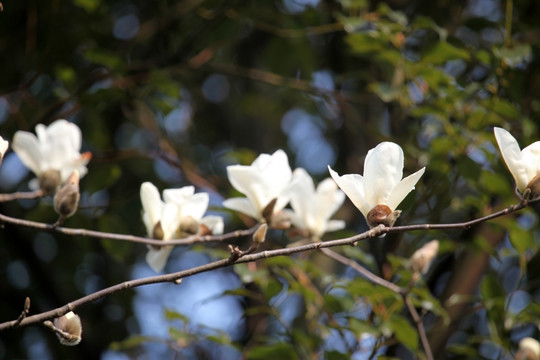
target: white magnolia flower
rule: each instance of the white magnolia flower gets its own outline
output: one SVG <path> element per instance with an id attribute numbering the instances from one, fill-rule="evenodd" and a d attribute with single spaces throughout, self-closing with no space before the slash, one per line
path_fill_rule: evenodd
<path id="1" fill-rule="evenodd" d="M 396 209 L 409 192 L 413 190 L 420 177 L 424 174 L 425 168 L 421 169 L 413 174 L 403 179 L 404 155 L 400 146 L 391 142 L 384 142 L 369 151 L 365 159 L 363 176 L 358 174 L 348 174 L 340 176 L 329 167 L 330 174 L 339 186 L 366 218 L 369 226 L 372 227 L 382 224 L 389 226 L 393 224 L 401 212 Z"/>
<path id="2" fill-rule="evenodd" d="M 287 214 L 292 223 L 298 228 L 307 230 L 310 235 L 320 238 L 326 232 L 339 230 L 345 227 L 345 222 L 341 220 L 330 220 L 330 218 L 339 208 L 343 203 L 345 198 L 345 194 L 337 188 L 336 183 L 330 178 L 323 180 L 316 189 L 310 175 L 303 168 L 298 168 L 293 173 L 293 177 L 290 194 L 293 211 L 287 210 Z"/>
<path id="3" fill-rule="evenodd" d="M 236 165 L 228 166 L 227 171 L 229 180 L 234 188 L 240 192 L 246 195 L 246 198 L 235 198 L 224 200 L 223 205 L 227 208 L 244 213 L 258 220 L 263 220 L 263 211 L 272 200 L 277 199 L 272 213 L 275 214 L 284 208 L 289 201 L 288 191 L 292 177 L 292 172 L 290 168 L 286 153 L 282 150 L 278 150 L 271 155 L 267 154 L 260 154 L 250 166 Z"/>
<path id="4" fill-rule="evenodd" d="M 540 173 L 540 140 L 534 143 L 521 150 L 515 138 L 507 131 L 501 128 L 495 127 L 494 132 L 495 136 L 503 158 L 507 166 L 516 182 L 516 188 L 522 196 L 527 195 L 526 198 L 532 199 L 540 194 L 538 187 L 540 187 L 539 175 Z M 529 195 L 523 193 L 528 189 Z"/>
<path id="5" fill-rule="evenodd" d="M 0 136 L 0 164 L 1 164 L 3 157 L 8 148 L 9 144 L 9 142 L 5 140 Z"/>
<path id="6" fill-rule="evenodd" d="M 163 192 L 164 201 L 162 201 L 158 190 L 151 182 L 146 182 L 141 185 L 141 199 L 143 207 L 143 221 L 150 237 L 167 241 L 175 238 L 198 234 L 201 230 L 201 224 L 212 234 L 221 234 L 223 230 L 223 222 L 221 217 L 213 216 L 203 217 L 208 205 L 209 198 L 207 193 L 194 193 L 194 186 L 189 186 L 177 189 L 168 189 Z M 154 247 L 149 246 L 149 250 L 146 257 L 146 262 L 157 272 L 161 272 L 174 246 Z"/>
<path id="7" fill-rule="evenodd" d="M 81 132 L 78 126 L 65 120 L 57 120 L 47 127 L 41 124 L 36 125 L 36 132 L 37 136 L 29 132 L 23 131 L 17 131 L 13 138 L 12 147 L 24 165 L 30 169 L 40 178 L 45 174 L 56 173 L 58 178 L 58 182 L 63 183 L 76 170 L 81 178 L 87 173 L 86 165 L 89 161 L 91 157 L 91 153 L 80 154 L 82 138 Z"/>

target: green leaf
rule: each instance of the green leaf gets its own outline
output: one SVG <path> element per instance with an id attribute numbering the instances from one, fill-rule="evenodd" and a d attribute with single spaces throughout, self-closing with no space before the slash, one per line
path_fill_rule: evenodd
<path id="1" fill-rule="evenodd" d="M 178 320 L 180 320 L 186 323 L 189 323 L 189 318 L 173 310 L 167 309 L 165 309 L 164 312 L 165 319 L 169 321 Z"/>
<path id="2" fill-rule="evenodd" d="M 437 65 L 442 64 L 449 60 L 454 60 L 459 59 L 468 61 L 470 57 L 469 53 L 465 50 L 456 47 L 448 43 L 449 42 L 440 41 L 433 46 L 430 50 L 426 52 L 422 58 L 422 64 L 430 64 Z"/>
<path id="3" fill-rule="evenodd" d="M 96 10 L 100 5 L 101 1 L 99 0 L 74 0 L 74 4 L 84 9 L 88 12 L 92 12 Z"/>
<path id="4" fill-rule="evenodd" d="M 291 360 L 299 358 L 295 351 L 294 345 L 282 342 L 266 346 L 259 346 L 247 352 L 246 357 L 247 359 L 256 360 L 279 359 L 286 359 Z"/>
<path id="5" fill-rule="evenodd" d="M 418 345 L 418 335 L 417 331 L 410 323 L 410 322 L 403 317 L 399 315 L 395 315 L 390 318 L 390 320 L 384 324 L 391 330 L 399 342 L 410 348 L 413 351 L 417 349 Z"/>
<path id="6" fill-rule="evenodd" d="M 112 342 L 109 346 L 110 349 L 114 351 L 119 351 L 128 349 L 140 346 L 147 342 L 155 340 L 155 339 L 150 337 L 144 336 L 131 336 L 125 340 L 116 342 Z"/>
<path id="7" fill-rule="evenodd" d="M 329 360 L 348 360 L 350 359 L 350 355 L 344 354 L 335 350 L 331 350 L 333 351 L 325 351 L 324 355 L 324 359 Z"/>

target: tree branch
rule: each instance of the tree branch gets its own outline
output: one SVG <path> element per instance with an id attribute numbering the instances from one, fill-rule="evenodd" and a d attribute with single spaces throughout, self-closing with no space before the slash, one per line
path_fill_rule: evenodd
<path id="1" fill-rule="evenodd" d="M 523 201 L 518 204 L 484 217 L 463 223 L 433 225 L 429 224 L 404 226 L 389 228 L 381 225 L 365 232 L 351 237 L 329 241 L 312 243 L 295 247 L 263 251 L 252 254 L 241 254 L 237 257 L 233 256 L 189 269 L 173 273 L 148 277 L 120 283 L 98 291 L 80 298 L 61 307 L 42 313 L 26 317 L 22 321 L 16 320 L 0 323 L 0 331 L 13 327 L 32 324 L 61 316 L 83 305 L 123 290 L 150 284 L 169 282 L 178 284 L 182 278 L 240 263 L 244 263 L 272 257 L 291 255 L 295 253 L 346 245 L 354 245 L 359 241 L 370 238 L 374 238 L 390 232 L 401 232 L 419 230 L 442 229 L 453 229 L 466 228 L 478 223 L 514 212 L 521 209 L 527 205 L 527 201 Z M 91 236 L 159 245 L 163 245 L 162 241 L 80 229 L 56 228 L 55 231 L 71 235 Z M 47 230 L 53 230 L 51 225 L 33 222 L 25 220 L 12 218 L 0 214 L 0 221 Z M 214 239 L 223 239 L 232 238 L 241 234 L 251 234 L 256 228 L 233 232 L 225 235 L 208 237 Z M 400 294 L 401 288 L 394 284 L 390 283 L 383 285 L 381 281 L 377 280 L 380 285 L 393 288 Z M 182 240 L 166 241 L 166 245 L 176 244 Z M 185 240 L 194 238 L 205 239 L 206 237 L 188 237 L 180 243 L 185 245 Z"/>
<path id="2" fill-rule="evenodd" d="M 179 239 L 173 239 L 166 241 L 124 234 L 117 234 L 77 228 L 54 227 L 54 224 L 50 224 L 15 218 L 5 215 L 0 213 L 0 222 L 13 224 L 46 231 L 52 231 L 67 235 L 76 236 L 80 236 L 123 241 L 145 244 L 159 247 L 173 245 L 190 245 L 198 243 L 217 241 L 222 241 L 243 236 L 249 236 L 256 230 L 257 226 L 244 230 L 238 230 L 228 233 L 220 235 L 194 235 Z"/>

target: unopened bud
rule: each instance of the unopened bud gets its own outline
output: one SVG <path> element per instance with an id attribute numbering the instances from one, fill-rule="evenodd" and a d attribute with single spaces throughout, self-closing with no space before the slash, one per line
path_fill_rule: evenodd
<path id="1" fill-rule="evenodd" d="M 82 331 L 82 327 L 81 322 L 79 316 L 70 311 L 66 314 L 54 320 L 54 326 L 61 331 L 56 331 L 57 336 L 61 344 L 65 345 L 72 346 L 79 344 L 81 340 Z"/>
<path id="2" fill-rule="evenodd" d="M 519 349 L 515 359 L 518 360 L 540 360 L 540 343 L 536 340 L 530 337 L 522 339 L 519 343 Z"/>
<path id="3" fill-rule="evenodd" d="M 526 200 L 535 200 L 539 198 L 540 196 L 540 173 L 539 173 L 529 182 L 523 194 L 523 198 Z"/>
<path id="4" fill-rule="evenodd" d="M 72 216 L 76 211 L 78 207 L 80 197 L 79 188 L 79 174 L 76 169 L 70 176 L 67 180 L 65 184 L 56 192 L 54 199 L 54 207 L 56 211 L 62 218 L 66 218 Z"/>
<path id="5" fill-rule="evenodd" d="M 384 225 L 387 227 L 391 227 L 396 221 L 402 212 L 399 210 L 392 211 L 387 205 L 380 204 L 371 209 L 368 214 L 366 219 L 369 226 L 371 228 L 377 227 L 379 225 Z"/>
<path id="6" fill-rule="evenodd" d="M 199 231 L 199 222 L 191 216 L 187 216 L 182 218 L 180 222 L 179 228 L 178 230 L 180 234 L 180 237 L 183 237 L 197 234 Z"/>
<path id="7" fill-rule="evenodd" d="M 427 272 L 432 261 L 438 253 L 439 244 L 439 240 L 432 240 L 419 249 L 414 252 L 410 259 L 410 263 L 409 263 L 411 270 L 415 273 L 425 273 Z"/>
<path id="8" fill-rule="evenodd" d="M 266 225 L 268 224 L 261 224 L 258 228 L 253 235 L 253 242 L 259 244 L 263 243 L 265 240 L 268 226 Z"/>
<path id="9" fill-rule="evenodd" d="M 267 223 L 271 223 L 275 206 L 277 201 L 277 198 L 274 198 L 266 205 L 261 214 Z"/>
<path id="10" fill-rule="evenodd" d="M 39 179 L 39 184 L 40 188 L 45 196 L 52 196 L 56 193 L 58 188 L 61 184 L 61 176 L 60 171 L 53 169 L 49 169 L 40 174 Z"/>

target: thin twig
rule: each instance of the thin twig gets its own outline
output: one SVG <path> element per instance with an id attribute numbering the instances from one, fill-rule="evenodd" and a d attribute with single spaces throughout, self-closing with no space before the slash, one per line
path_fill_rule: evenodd
<path id="1" fill-rule="evenodd" d="M 422 345 L 426 354 L 426 360 L 434 360 L 432 352 L 423 324 L 422 320 L 415 308 L 411 302 L 408 294 L 404 294 L 403 297 L 405 303 L 414 321 L 418 331 Z"/>
<path id="2" fill-rule="evenodd" d="M 368 238 L 380 236 L 384 227 L 379 227 L 354 236 L 344 239 L 309 244 L 297 247 L 263 251 L 257 253 L 244 255 L 236 259 L 232 256 L 228 258 L 219 260 L 189 269 L 173 273 L 148 277 L 120 283 L 98 291 L 78 299 L 61 307 L 25 318 L 20 322 L 19 326 L 23 326 L 47 320 L 52 318 L 59 317 L 83 305 L 97 300 L 117 292 L 145 285 L 168 282 L 178 283 L 179 279 L 225 267 L 240 263 L 245 263 L 272 257 L 288 255 L 300 252 L 335 246 L 351 245 L 358 241 Z M 0 324 L 0 331 L 14 326 L 15 320 L 6 322 Z"/>
<path id="3" fill-rule="evenodd" d="M 15 321 L 13 325 L 13 327 L 17 327 L 26 316 L 28 315 L 30 307 L 31 302 L 29 297 L 26 297 L 24 304 L 23 309 L 21 313 L 17 319 Z"/>
<path id="4" fill-rule="evenodd" d="M 6 194 L 0 194 L 0 202 L 6 202 L 15 200 L 26 199 L 34 199 L 39 198 L 43 196 L 43 191 L 40 189 L 30 192 L 18 192 Z"/>
<path id="5" fill-rule="evenodd" d="M 231 261 L 232 258 L 222 259 L 200 266 L 174 273 L 148 277 L 120 283 L 98 291 L 78 299 L 61 307 L 25 318 L 16 325 L 23 326 L 44 321 L 55 317 L 59 317 L 76 308 L 117 292 L 145 285 L 168 282 L 178 283 L 180 279 L 201 273 L 230 266 L 234 264 L 250 262 L 271 257 L 284 256 L 307 251 L 346 245 L 353 245 L 362 240 L 376 237 L 389 232 L 396 232 L 396 228 L 401 232 L 417 230 L 444 229 L 453 229 L 466 228 L 478 223 L 514 212 L 526 206 L 528 202 L 522 201 L 521 203 L 509 207 L 496 213 L 468 222 L 453 224 L 444 224 L 437 226 L 428 224 L 420 225 L 403 226 L 394 228 L 387 228 L 382 225 L 360 234 L 347 238 L 322 242 L 317 242 L 295 247 L 264 251 L 246 255 Z M 0 214 L 0 221 L 15 220 L 10 222 L 23 225 L 27 222 L 38 228 L 50 231 L 50 225 L 26 221 L 19 219 L 10 218 Z M 56 231 L 75 230 L 75 233 L 63 232 L 67 234 L 93 236 L 106 234 L 104 233 L 78 229 L 57 228 Z M 15 326 L 17 320 L 0 323 L 0 331 Z M 235 237 L 231 235 L 242 232 L 241 230 L 221 236 Z M 101 237 L 113 238 L 115 234 L 108 234 Z M 119 239 L 136 238 L 119 235 Z M 138 238 L 143 240 L 147 241 L 150 239 Z M 172 245 L 172 242 L 167 242 L 167 245 Z M 391 284 L 398 289 L 397 285 Z M 244 231 L 255 231 L 252 229 Z"/>
<path id="6" fill-rule="evenodd" d="M 138 243 L 161 247 L 161 246 L 178 245 L 191 245 L 197 243 L 228 240 L 228 239 L 251 235 L 255 231 L 256 227 L 244 230 L 239 230 L 220 235 L 194 235 L 179 239 L 173 239 L 166 241 L 130 235 L 112 233 L 76 228 L 69 228 L 57 226 L 54 224 L 49 224 L 11 217 L 0 213 L 0 222 L 8 223 L 48 231 L 54 231 L 65 235 L 91 237 L 102 239 L 108 239 Z"/>
<path id="7" fill-rule="evenodd" d="M 345 265 L 350 267 L 361 274 L 366 278 L 372 282 L 376 284 L 380 285 L 398 294 L 402 294 L 404 290 L 400 287 L 374 274 L 356 262 L 346 257 L 341 255 L 334 251 L 326 248 L 322 248 L 321 250 L 324 254 L 337 261 Z"/>

